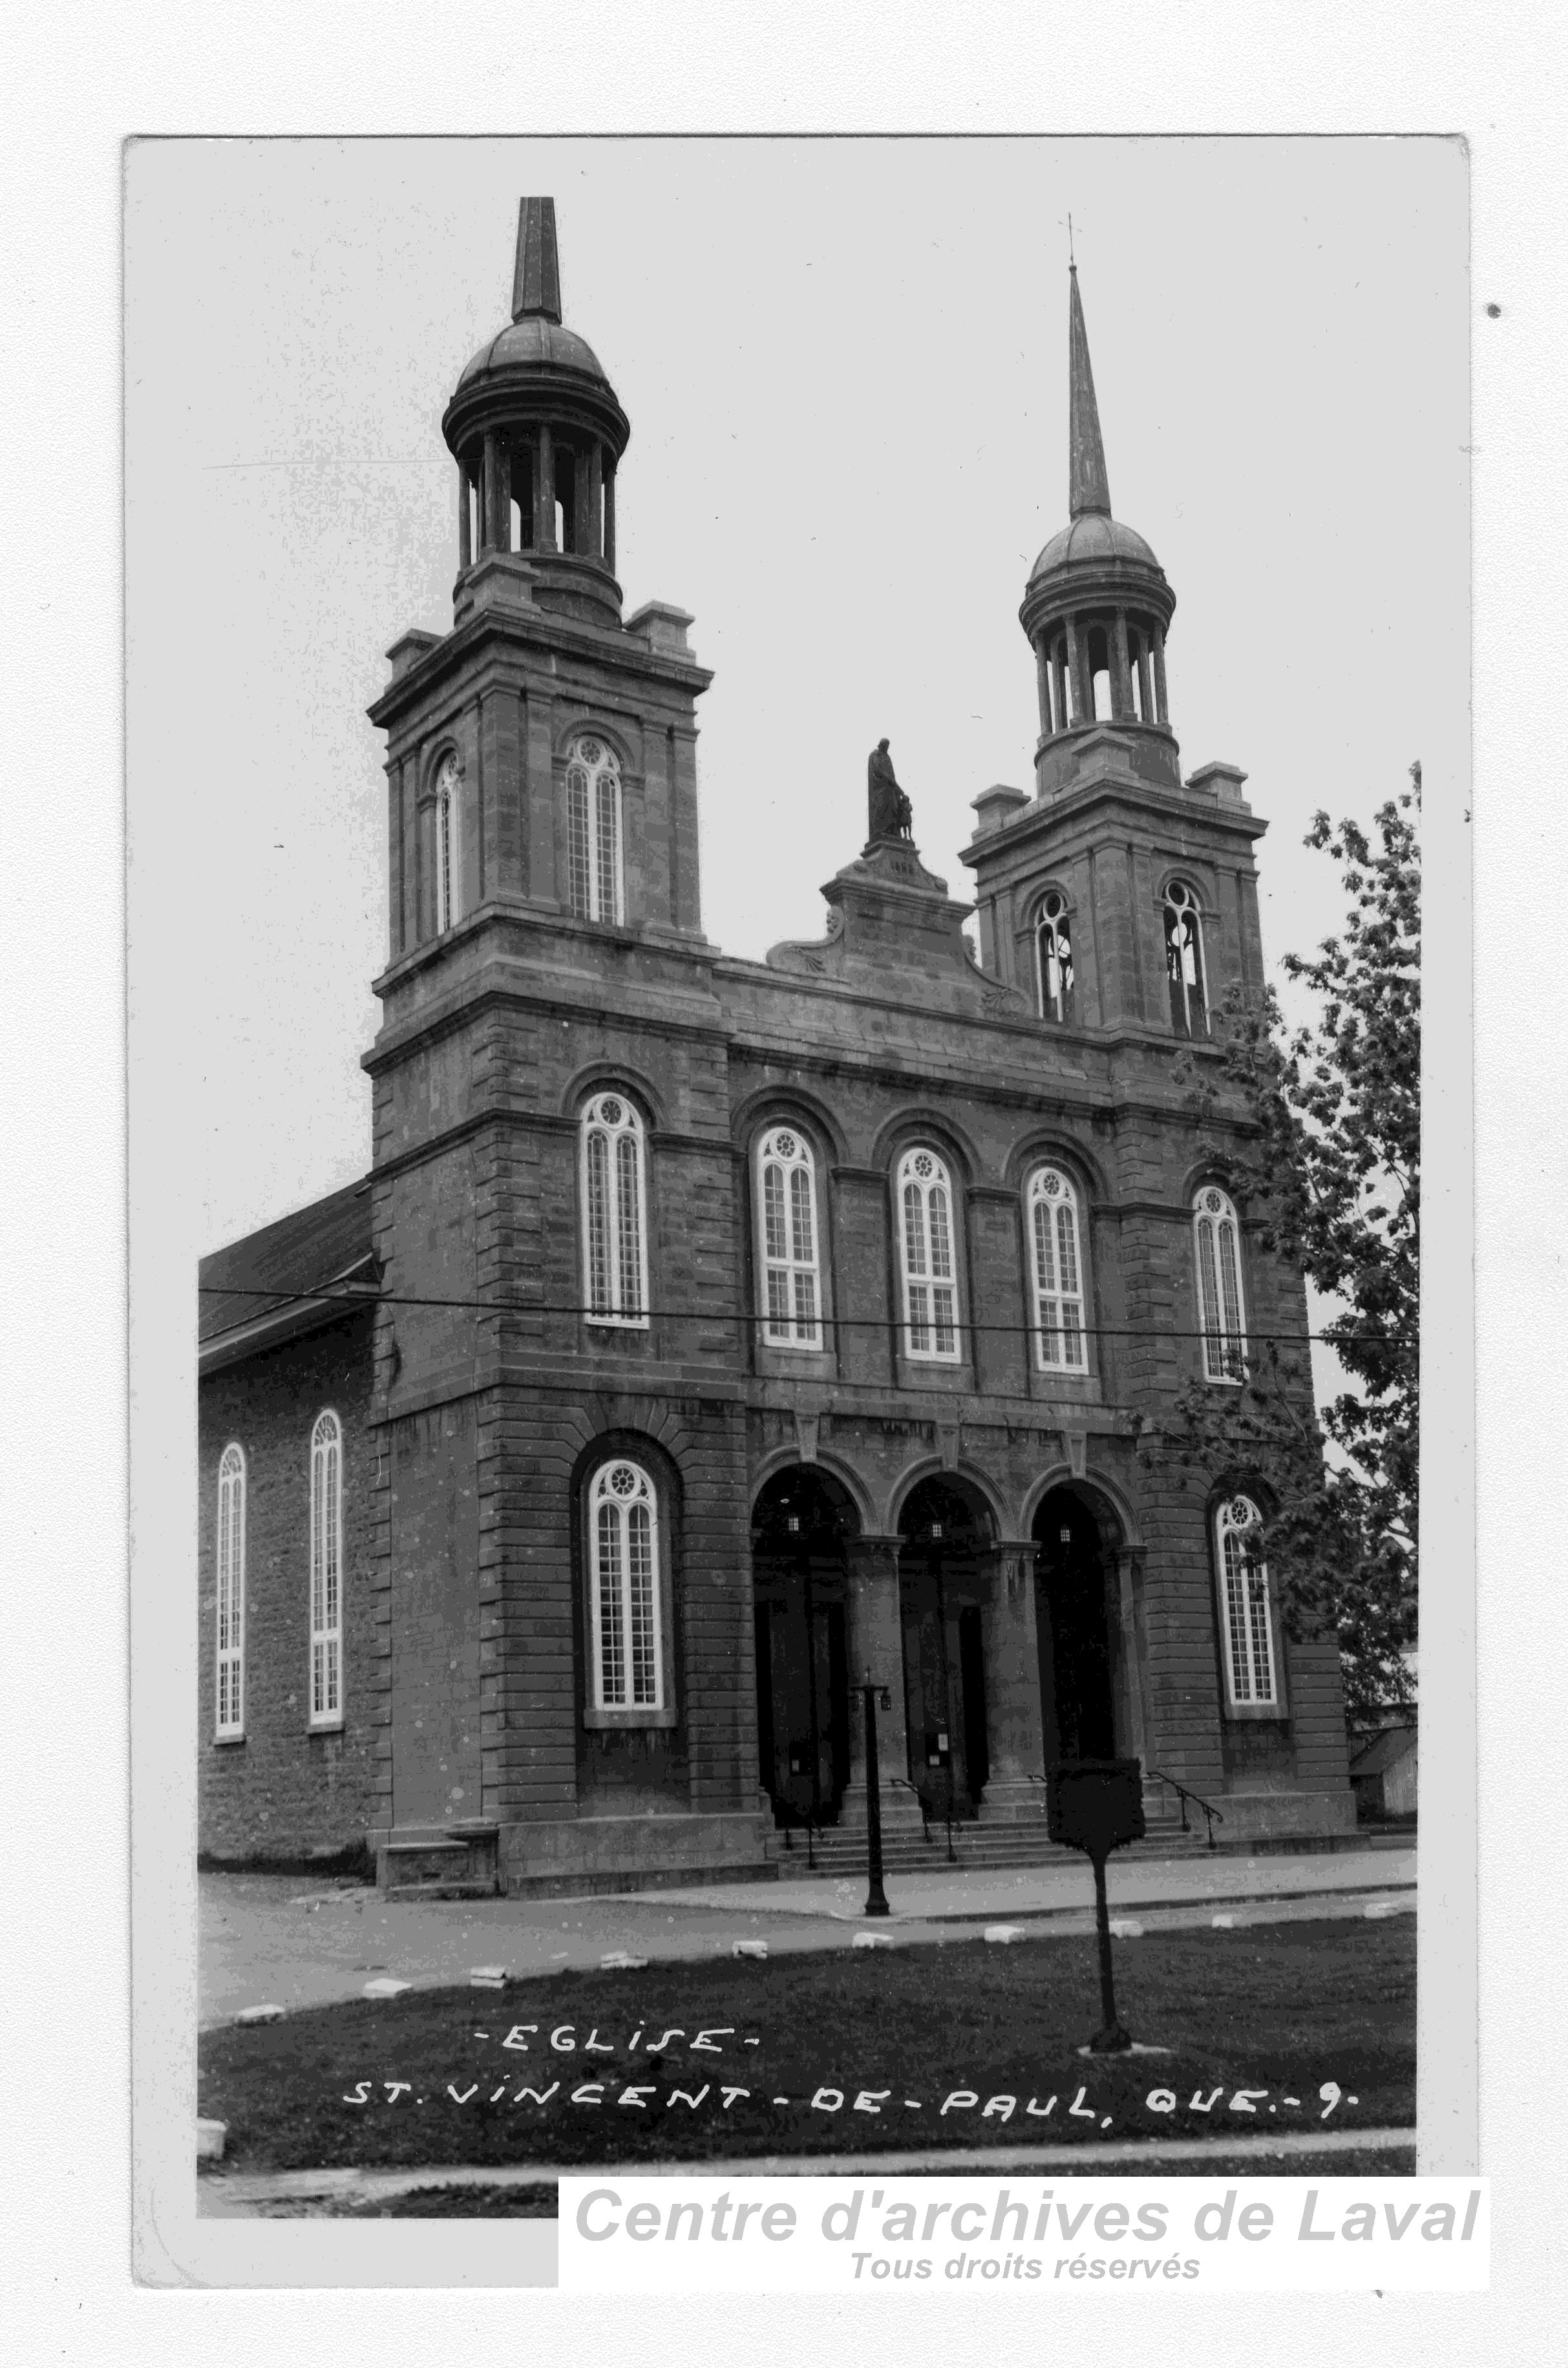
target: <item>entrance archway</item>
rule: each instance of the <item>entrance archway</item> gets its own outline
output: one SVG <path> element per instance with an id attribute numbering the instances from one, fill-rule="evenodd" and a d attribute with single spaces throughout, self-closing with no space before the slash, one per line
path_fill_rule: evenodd
<path id="1" fill-rule="evenodd" d="M 932 1816 L 969 1815 L 978 1810 L 989 1771 L 983 1620 L 994 1566 L 994 1523 L 982 1497 L 944 1474 L 928 1477 L 911 1491 L 901 1514 L 899 1563 L 910 1778 Z"/>
<path id="2" fill-rule="evenodd" d="M 1082 1495 L 1065 1486 L 1050 1490 L 1039 1508 L 1032 1531 L 1037 1546 L 1038 1621 L 1042 1720 L 1047 1767 L 1062 1760 L 1115 1757 L 1116 1738 L 1112 1641 L 1112 1585 L 1117 1541 L 1110 1516 L 1099 1517 Z"/>
<path id="3" fill-rule="evenodd" d="M 835 1820 L 849 1772 L 849 1732 L 846 1627 L 846 1545 L 860 1528 L 853 1502 L 844 1486 L 821 1470 L 792 1465 L 765 1485 L 753 1509 L 752 1537 L 760 1782 L 783 1824 Z"/>

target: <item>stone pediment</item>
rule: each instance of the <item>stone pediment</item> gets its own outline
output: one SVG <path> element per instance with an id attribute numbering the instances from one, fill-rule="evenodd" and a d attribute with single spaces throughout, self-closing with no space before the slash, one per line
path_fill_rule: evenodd
<path id="1" fill-rule="evenodd" d="M 949 898 L 947 882 L 928 871 L 908 839 L 876 839 L 822 888 L 829 908 L 825 935 L 818 941 L 785 941 L 768 950 L 765 962 L 772 969 L 869 991 L 888 992 L 933 1007 L 981 1016 L 1025 1016 L 1028 1008 L 1021 993 L 979 968 L 961 928 L 973 905 Z"/>

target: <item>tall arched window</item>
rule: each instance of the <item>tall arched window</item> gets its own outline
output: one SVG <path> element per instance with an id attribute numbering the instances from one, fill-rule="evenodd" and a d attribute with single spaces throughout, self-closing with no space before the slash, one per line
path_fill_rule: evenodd
<path id="1" fill-rule="evenodd" d="M 1259 1514 L 1254 1502 L 1240 1495 L 1221 1504 L 1216 1520 L 1227 1692 L 1233 1707 L 1259 1707 L 1276 1704 L 1277 1693 L 1267 1565 L 1259 1554 Z"/>
<path id="2" fill-rule="evenodd" d="M 618 1458 L 599 1469 L 589 1489 L 588 1515 L 595 1703 L 599 1710 L 665 1709 L 657 1497 L 652 1478 L 639 1463 Z"/>
<path id="3" fill-rule="evenodd" d="M 437 934 L 447 931 L 460 916 L 460 838 L 459 796 L 459 765 L 455 753 L 447 754 L 437 772 L 434 814 L 435 827 L 435 870 Z"/>
<path id="4" fill-rule="evenodd" d="M 1061 1023 L 1070 1023 L 1073 1018 L 1074 966 L 1070 930 L 1064 900 L 1059 892 L 1050 891 L 1044 898 L 1036 931 L 1040 1011 L 1043 1018 Z"/>
<path id="5" fill-rule="evenodd" d="M 1240 1262 L 1239 1226 L 1233 1202 L 1214 1185 L 1201 1187 L 1195 1202 L 1196 1259 L 1206 1380 L 1241 1383 L 1245 1378 L 1245 1318 Z"/>
<path id="6" fill-rule="evenodd" d="M 643 1133 L 641 1117 L 628 1097 L 617 1090 L 597 1094 L 587 1106 L 583 1118 L 583 1197 L 588 1320 L 599 1323 L 646 1327 L 645 1201 L 643 1169 Z"/>
<path id="7" fill-rule="evenodd" d="M 960 1355 L 952 1193 L 947 1168 L 934 1152 L 921 1145 L 905 1153 L 898 1171 L 898 1200 L 907 1354 L 913 1359 L 956 1361 Z"/>
<path id="8" fill-rule="evenodd" d="M 311 1496 L 310 1601 L 311 1632 L 310 1723 L 312 1726 L 341 1725 L 343 1713 L 342 1652 L 342 1434 L 337 1417 L 328 1409 L 317 1417 L 311 1440 Z"/>
<path id="9" fill-rule="evenodd" d="M 590 735 L 575 739 L 568 753 L 567 781 L 569 882 L 572 912 L 579 917 L 618 924 L 624 919 L 621 852 L 620 784 L 618 757 L 606 743 Z"/>
<path id="10" fill-rule="evenodd" d="M 216 1732 L 219 1738 L 238 1736 L 244 1730 L 244 1653 L 245 1557 L 245 1469 L 243 1450 L 233 1443 L 226 1447 L 220 1461 L 218 1481 L 216 1574 Z"/>
<path id="11" fill-rule="evenodd" d="M 1194 891 L 1177 880 L 1165 888 L 1164 901 L 1165 939 L 1171 1017 L 1176 1033 L 1197 1038 L 1209 1033 L 1200 911 Z"/>
<path id="12" fill-rule="evenodd" d="M 1037 1170 L 1030 1179 L 1027 1196 L 1036 1305 L 1038 1360 L 1041 1370 L 1084 1372 L 1086 1366 L 1082 1268 L 1079 1247 L 1076 1196 L 1070 1181 L 1059 1169 L 1047 1167 Z"/>
<path id="13" fill-rule="evenodd" d="M 815 1350 L 821 1348 L 820 1275 L 813 1157 L 809 1143 L 798 1128 L 779 1125 L 764 1136 L 757 1156 L 759 1232 L 766 1305 L 765 1339 L 770 1345 Z"/>

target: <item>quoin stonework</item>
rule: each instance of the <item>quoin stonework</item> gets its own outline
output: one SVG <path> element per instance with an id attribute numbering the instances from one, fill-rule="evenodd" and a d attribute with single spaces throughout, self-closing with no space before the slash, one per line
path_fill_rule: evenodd
<path id="1" fill-rule="evenodd" d="M 698 865 L 697 707 L 708 684 L 681 609 L 654 601 L 626 616 L 616 575 L 616 484 L 631 424 L 589 345 L 563 324 L 553 202 L 528 198 L 521 208 L 510 321 L 463 369 L 441 424 L 456 464 L 459 558 L 451 631 L 403 634 L 370 721 L 387 735 L 390 935 L 365 1179 L 207 1259 L 201 1269 L 201 1844 L 218 1859 L 373 1847 L 384 1878 L 564 1890 L 776 1867 L 808 1818 L 847 1861 L 866 1827 L 861 1682 L 888 1689 L 878 1734 L 889 1845 L 919 1857 L 923 1805 L 973 1853 L 987 1836 L 1045 1858 L 1042 1774 L 1063 1758 L 1136 1756 L 1152 1830 L 1175 1821 L 1177 1782 L 1221 1809 L 1228 1840 L 1331 1835 L 1354 1826 L 1335 1645 L 1289 1640 L 1248 1529 L 1258 1486 L 1240 1468 L 1210 1494 L 1138 1442 L 1186 1386 L 1233 1392 L 1256 1341 L 1308 1328 L 1301 1276 L 1265 1251 L 1230 1164 L 1241 1138 L 1209 1018 L 1228 985 L 1262 986 L 1254 814 L 1230 764 L 1182 772 L 1165 691 L 1174 593 L 1147 542 L 1113 518 L 1076 274 L 1069 286 L 1070 518 L 1035 562 L 1019 612 L 1037 673 L 1040 728 L 1031 784 L 976 795 L 970 902 L 926 870 L 888 746 L 868 767 L 868 837 L 826 883 L 824 935 L 741 962 L 704 936 Z"/>

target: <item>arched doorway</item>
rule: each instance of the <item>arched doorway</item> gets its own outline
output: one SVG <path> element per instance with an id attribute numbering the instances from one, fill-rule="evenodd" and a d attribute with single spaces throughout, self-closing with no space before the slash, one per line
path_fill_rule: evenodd
<path id="1" fill-rule="evenodd" d="M 846 1542 L 858 1533 L 858 1522 L 849 1492 L 829 1474 L 812 1468 L 792 1465 L 765 1485 L 753 1509 L 752 1537 L 760 1782 L 782 1821 L 833 1822 L 849 1775 L 849 1736 L 846 1626 Z"/>
<path id="2" fill-rule="evenodd" d="M 910 1777 L 932 1816 L 967 1815 L 978 1810 L 989 1771 L 983 1620 L 994 1565 L 994 1523 L 982 1497 L 948 1475 L 933 1475 L 913 1489 L 901 1512 L 899 1562 Z"/>
<path id="3" fill-rule="evenodd" d="M 1038 1622 L 1042 1716 L 1046 1764 L 1078 1759 L 1112 1758 L 1117 1750 L 1112 1648 L 1112 1585 L 1116 1540 L 1083 1496 L 1066 1486 L 1049 1491 L 1036 1514 L 1033 1533 L 1037 1547 Z"/>

